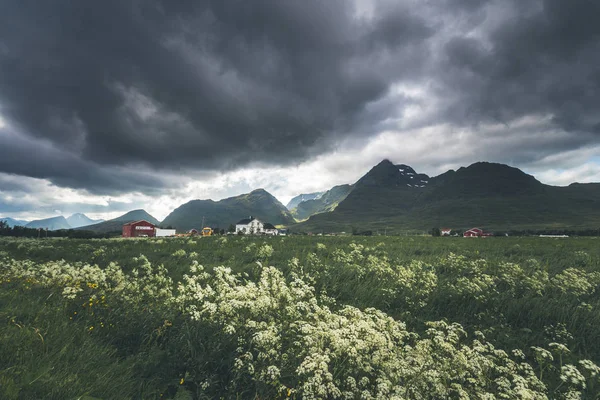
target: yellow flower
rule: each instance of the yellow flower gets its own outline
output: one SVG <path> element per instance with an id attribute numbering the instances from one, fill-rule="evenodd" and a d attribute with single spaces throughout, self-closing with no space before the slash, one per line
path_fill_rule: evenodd
<path id="1" fill-rule="evenodd" d="M 180 385 L 183 385 L 184 381 L 184 378 L 181 378 L 180 383 Z"/>
<path id="2" fill-rule="evenodd" d="M 289 387 L 287 390 L 287 397 L 290 397 L 291 395 L 291 390 Z"/>

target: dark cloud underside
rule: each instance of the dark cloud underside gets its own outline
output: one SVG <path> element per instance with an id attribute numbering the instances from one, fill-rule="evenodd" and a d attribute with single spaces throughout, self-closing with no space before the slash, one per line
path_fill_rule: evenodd
<path id="1" fill-rule="evenodd" d="M 0 92 L 3 114 L 30 135 L 47 138 L 96 162 L 122 164 L 134 161 L 162 164 L 191 163 L 203 167 L 242 163 L 267 156 L 277 162 L 304 157 L 309 149 L 361 111 L 366 103 L 382 96 L 387 88 L 389 76 L 383 76 L 363 61 L 370 53 L 387 52 L 401 53 L 402 46 L 417 43 L 431 34 L 422 18 L 402 12 L 382 18 L 379 24 L 364 24 L 352 17 L 353 10 L 346 1 L 314 1 L 204 2 L 68 1 L 50 2 L 25 1 L 9 3 L 4 9 L 7 21 L 1 26 L 2 47 Z"/>
<path id="2" fill-rule="evenodd" d="M 526 115 L 552 116 L 555 126 L 575 135 L 564 147 L 581 146 L 597 139 L 600 127 L 598 112 L 600 76 L 600 4 L 591 0 L 506 1 L 450 0 L 435 2 L 373 2 L 373 15 L 361 15 L 353 2 L 345 0 L 171 1 L 108 0 L 104 1 L 4 1 L 0 1 L 0 114 L 9 126 L 0 129 L 0 171 L 48 179 L 60 185 L 106 192 L 169 186 L 168 180 L 137 172 L 123 173 L 122 166 L 139 165 L 159 170 L 236 168 L 254 162 L 288 165 L 329 149 L 342 139 L 375 136 L 390 119 L 401 118 L 403 109 L 416 100 L 393 91 L 394 85 L 428 86 L 441 104 L 428 123 L 451 123 L 458 126 L 471 126 L 490 121 L 506 124 Z M 2 137 L 2 129 L 12 131 Z"/>

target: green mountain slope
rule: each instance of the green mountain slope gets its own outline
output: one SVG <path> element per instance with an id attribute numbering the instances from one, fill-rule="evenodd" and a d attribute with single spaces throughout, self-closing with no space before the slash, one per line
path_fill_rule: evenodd
<path id="1" fill-rule="evenodd" d="M 273 196 L 263 189 L 257 189 L 250 193 L 221 200 L 216 202 L 211 200 L 194 200 L 182 205 L 169 214 L 162 222 L 161 226 L 172 226 L 181 231 L 202 227 L 203 217 L 205 226 L 224 229 L 242 219 L 251 216 L 257 217 L 264 222 L 268 222 L 274 225 L 287 225 L 295 222 L 290 212 Z"/>
<path id="2" fill-rule="evenodd" d="M 302 201 L 298 203 L 296 207 L 291 210 L 292 215 L 298 220 L 303 220 L 308 218 L 313 215 L 320 213 L 333 211 L 337 207 L 340 202 L 344 200 L 353 188 L 353 186 L 347 184 L 333 187 L 333 188 L 325 192 L 321 192 L 320 196 L 316 198 Z"/>
<path id="3" fill-rule="evenodd" d="M 313 193 L 301 194 L 291 199 L 286 206 L 287 209 L 291 211 L 292 210 L 296 208 L 299 204 L 306 201 L 311 200 L 317 199 L 322 196 L 325 192 L 315 192 Z"/>
<path id="4" fill-rule="evenodd" d="M 31 228 L 39 228 L 51 230 L 68 229 L 72 228 L 68 223 L 66 219 L 62 216 L 57 216 L 59 217 L 55 217 L 32 221 L 24 227 Z"/>
<path id="5" fill-rule="evenodd" d="M 122 231 L 123 224 L 134 221 L 145 220 L 159 226 L 159 221 L 144 210 L 138 209 L 129 212 L 119 217 L 103 222 L 78 228 L 78 230 L 86 230 L 99 233 L 118 232 Z"/>
<path id="6" fill-rule="evenodd" d="M 106 222 L 112 221 L 116 221 L 129 222 L 134 221 L 145 220 L 159 226 L 160 222 L 157 219 L 142 209 L 138 209 L 130 211 L 123 215 L 114 219 L 108 221 Z"/>
<path id="7" fill-rule="evenodd" d="M 400 165 L 395 166 L 385 159 L 356 183 L 355 187 L 333 212 L 315 215 L 305 222 L 292 227 L 297 230 L 345 232 L 371 230 L 390 233 L 412 231 L 426 231 L 436 226 L 457 229 L 466 229 L 477 226 L 492 230 L 555 229 L 597 229 L 600 225 L 600 184 L 573 184 L 567 187 L 558 187 L 545 185 L 516 168 L 494 163 L 476 163 L 466 168 L 448 172 L 433 178 L 418 174 L 408 166 Z M 418 179 L 419 185 L 414 184 Z"/>

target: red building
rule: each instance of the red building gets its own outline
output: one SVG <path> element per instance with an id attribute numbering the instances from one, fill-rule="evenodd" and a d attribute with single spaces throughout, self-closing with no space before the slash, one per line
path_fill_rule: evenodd
<path id="1" fill-rule="evenodd" d="M 471 228 L 463 233 L 463 237 L 486 237 L 493 236 L 493 233 L 485 232 L 482 229 L 478 228 Z"/>
<path id="2" fill-rule="evenodd" d="M 471 228 L 463 233 L 463 236 L 466 237 L 478 237 L 482 235 L 483 231 L 482 229 L 478 228 Z"/>
<path id="3" fill-rule="evenodd" d="M 156 226 L 150 222 L 143 220 L 132 222 L 123 225 L 122 233 L 122 237 L 155 237 L 155 230 Z"/>

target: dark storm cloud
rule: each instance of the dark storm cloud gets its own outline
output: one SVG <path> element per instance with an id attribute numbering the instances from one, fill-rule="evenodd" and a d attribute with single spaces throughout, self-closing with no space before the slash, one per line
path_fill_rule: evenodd
<path id="1" fill-rule="evenodd" d="M 509 125 L 515 119 L 530 115 L 552 115 L 555 126 L 577 135 L 578 140 L 556 142 L 568 149 L 596 140 L 600 122 L 596 109 L 600 103 L 600 25 L 594 21 L 600 13 L 600 3 L 589 0 L 516 1 L 450 0 L 435 2 L 372 2 L 373 15 L 359 16 L 353 2 L 345 0 L 169 1 L 148 0 L 58 1 L 3 1 L 0 19 L 0 114 L 14 134 L 0 137 L 0 171 L 49 179 L 55 184 L 99 192 L 129 191 L 170 186 L 174 182 L 149 173 L 125 168 L 133 164 L 152 170 L 224 169 L 254 163 L 288 164 L 301 161 L 336 144 L 341 138 L 375 135 L 401 117 L 404 109 L 418 100 L 393 90 L 395 84 L 426 87 L 440 104 L 427 123 L 451 123 L 457 126 L 470 126 L 492 121 Z"/>
<path id="2" fill-rule="evenodd" d="M 451 99 L 446 116 L 457 123 L 489 121 L 508 123 L 513 119 L 532 114 L 552 115 L 557 126 L 569 132 L 578 133 L 600 133 L 600 119 L 597 110 L 600 100 L 600 26 L 597 22 L 597 17 L 600 13 L 600 2 L 585 0 L 577 0 L 565 2 L 560 0 L 548 0 L 541 2 L 506 2 L 507 9 L 502 23 L 488 29 L 484 24 L 481 28 L 485 38 L 476 38 L 457 35 L 449 40 L 444 46 L 445 56 L 438 72 L 443 81 L 442 92 Z M 489 5 L 486 16 L 492 20 L 495 9 Z"/>
<path id="3" fill-rule="evenodd" d="M 278 163 L 302 159 L 317 145 L 328 144 L 327 135 L 349 130 L 348 122 L 363 111 L 364 105 L 386 94 L 390 76 L 372 67 L 378 52 L 391 53 L 391 60 L 402 61 L 403 47 L 416 45 L 432 34 L 423 18 L 400 9 L 368 23 L 354 18 L 351 3 L 344 1 L 257 1 L 222 1 L 146 2 L 113 0 L 100 2 L 82 1 L 37 2 L 24 0 L 5 4 L 0 28 L 1 48 L 0 105 L 5 118 L 27 134 L 47 139 L 97 163 L 123 165 L 130 162 L 141 161 L 158 166 L 192 165 L 203 168 L 235 166 L 256 160 Z M 412 71 L 397 69 L 392 76 L 408 75 Z"/>
<path id="4" fill-rule="evenodd" d="M 178 182 L 163 176 L 155 174 L 146 168 L 114 168 L 95 164 L 64 151 L 59 150 L 50 145 L 44 145 L 16 135 L 7 135 L 0 128 L 0 172 L 7 172 L 14 174 L 48 179 L 58 186 L 86 189 L 92 194 L 113 194 L 126 193 L 138 191 L 150 194 L 158 193 L 161 188 L 174 187 Z M 11 182 L 1 182 L 0 191 L 8 190 L 25 189 L 25 183 Z"/>

